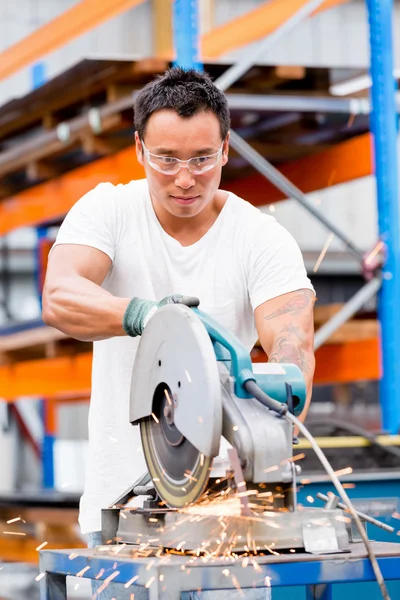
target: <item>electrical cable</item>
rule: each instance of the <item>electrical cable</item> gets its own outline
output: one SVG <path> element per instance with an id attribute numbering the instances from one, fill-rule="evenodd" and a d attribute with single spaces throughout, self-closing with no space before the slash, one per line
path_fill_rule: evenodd
<path id="1" fill-rule="evenodd" d="M 373 549 L 364 527 L 356 510 L 329 462 L 313 437 L 303 423 L 288 411 L 276 410 L 275 401 L 262 391 L 254 381 L 248 380 L 244 384 L 247 391 L 263 404 L 288 420 L 299 429 L 309 442 L 324 468 L 331 479 L 339 495 L 354 519 L 358 530 L 366 548 L 377 582 L 384 600 L 391 600 L 384 578 Z"/>

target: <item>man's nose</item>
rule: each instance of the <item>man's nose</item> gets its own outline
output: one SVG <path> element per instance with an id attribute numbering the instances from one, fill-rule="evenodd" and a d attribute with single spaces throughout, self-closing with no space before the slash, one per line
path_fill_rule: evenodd
<path id="1" fill-rule="evenodd" d="M 195 180 L 193 176 L 187 167 L 181 167 L 175 177 L 175 185 L 183 189 L 189 189 L 195 185 Z"/>

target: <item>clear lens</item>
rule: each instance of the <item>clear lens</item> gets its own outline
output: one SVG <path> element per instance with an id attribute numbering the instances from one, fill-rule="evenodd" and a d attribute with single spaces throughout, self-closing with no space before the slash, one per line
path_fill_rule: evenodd
<path id="1" fill-rule="evenodd" d="M 164 174 L 173 175 L 177 173 L 182 166 L 186 166 L 192 174 L 199 175 L 208 171 L 213 168 L 219 163 L 222 153 L 222 146 L 215 154 L 207 156 L 195 157 L 188 160 L 181 160 L 174 157 L 163 156 L 155 155 L 148 151 L 143 142 L 142 143 L 148 161 L 151 167 Z"/>

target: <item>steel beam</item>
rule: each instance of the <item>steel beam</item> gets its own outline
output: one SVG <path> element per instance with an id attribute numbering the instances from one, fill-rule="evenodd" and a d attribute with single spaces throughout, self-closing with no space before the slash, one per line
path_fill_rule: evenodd
<path id="1" fill-rule="evenodd" d="M 393 76 L 393 47 L 392 30 L 393 0 L 368 0 L 371 54 L 372 98 L 373 112 L 371 118 L 374 143 L 378 212 L 378 220 L 380 239 L 386 244 L 386 262 L 383 268 L 381 289 L 378 300 L 378 314 L 381 324 L 381 344 L 383 375 L 380 381 L 379 395 L 382 413 L 382 423 L 385 430 L 393 434 L 399 432 L 400 422 L 400 364 L 398 355 L 400 347 L 400 328 L 398 324 L 400 301 L 400 224 L 397 161 L 397 134 L 395 100 L 395 82 Z"/>
<path id="2" fill-rule="evenodd" d="M 312 214 L 339 239 L 343 242 L 350 252 L 363 264 L 363 254 L 359 248 L 337 227 L 310 203 L 304 194 L 294 185 L 277 169 L 270 163 L 266 160 L 235 132 L 231 130 L 231 135 L 230 142 L 233 148 L 246 158 L 253 167 L 263 175 L 289 198 L 295 198 L 306 210 Z"/>
<path id="3" fill-rule="evenodd" d="M 365 114 L 370 114 L 370 103 L 368 99 L 360 98 L 340 98 L 291 95 L 285 94 L 275 95 L 240 94 L 226 94 L 229 106 L 231 110 L 239 109 L 246 110 L 252 110 L 261 112 L 276 111 L 287 111 L 307 113 L 312 112 L 340 113 L 352 115 Z"/>
<path id="4" fill-rule="evenodd" d="M 220 90 L 225 91 L 254 65 L 257 60 L 262 57 L 264 59 L 268 52 L 278 40 L 293 29 L 308 16 L 309 16 L 324 3 L 324 0 L 310 0 L 298 10 L 293 13 L 284 23 L 260 42 L 256 49 L 252 48 L 246 51 L 242 59 L 233 65 L 218 78 L 215 83 Z"/>
<path id="5" fill-rule="evenodd" d="M 341 310 L 339 311 L 331 318 L 316 332 L 314 340 L 314 348 L 317 349 L 329 339 L 332 334 L 362 308 L 366 303 L 371 298 L 378 292 L 381 286 L 381 277 L 374 277 L 359 290 L 349 301 L 345 303 Z"/>

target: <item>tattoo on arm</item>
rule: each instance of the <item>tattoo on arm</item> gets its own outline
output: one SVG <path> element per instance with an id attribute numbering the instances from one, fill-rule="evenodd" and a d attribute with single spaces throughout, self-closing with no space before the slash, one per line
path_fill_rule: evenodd
<path id="1" fill-rule="evenodd" d="M 307 307 L 311 300 L 314 295 L 311 290 L 301 290 L 297 295 L 293 297 L 281 307 L 263 318 L 266 320 L 269 320 L 281 315 L 292 312 L 298 312 Z"/>
<path id="2" fill-rule="evenodd" d="M 301 329 L 291 323 L 283 327 L 280 337 L 276 339 L 271 353 L 269 357 L 269 363 L 290 363 L 295 364 L 300 368 L 303 373 L 310 373 L 310 366 L 307 354 L 301 347 L 301 343 L 304 338 L 304 334 Z"/>

